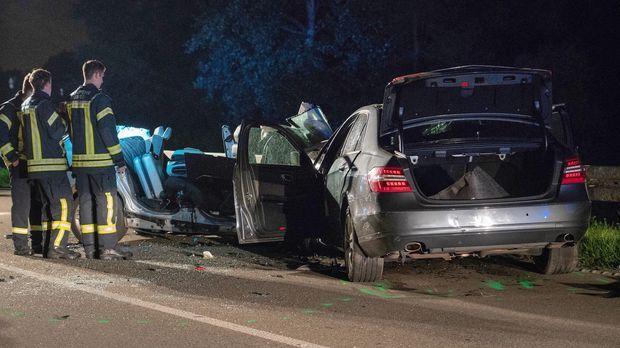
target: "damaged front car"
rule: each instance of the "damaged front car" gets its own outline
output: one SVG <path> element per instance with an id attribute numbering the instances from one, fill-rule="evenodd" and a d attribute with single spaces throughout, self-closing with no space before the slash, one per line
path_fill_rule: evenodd
<path id="1" fill-rule="evenodd" d="M 236 208 L 233 184 L 233 169 L 237 160 L 234 155 L 237 145 L 228 127 L 222 127 L 225 153 L 211 153 L 192 148 L 186 148 L 164 153 L 165 144 L 172 136 L 172 128 L 157 127 L 152 135 L 148 129 L 119 126 L 117 130 L 123 155 L 127 164 L 126 175 L 117 175 L 118 198 L 116 208 L 118 217 L 116 222 L 119 238 L 124 236 L 129 227 L 140 233 L 151 234 L 210 234 L 235 236 L 238 231 L 240 243 L 253 241 L 245 228 L 236 228 L 243 219 Z M 253 163 L 295 167 L 306 163 L 306 156 L 316 153 L 333 132 L 319 107 L 303 102 L 299 114 L 288 119 L 288 125 L 277 125 L 260 127 L 258 137 L 252 137 Z M 79 218 L 79 205 L 76 198 L 74 205 L 75 209 L 72 229 L 77 238 L 81 238 Z M 277 237 L 263 241 L 282 240 L 286 227 L 286 223 L 276 223 L 278 215 L 274 213 L 272 222 L 277 224 Z M 277 135 L 279 130 L 284 133 L 303 151 L 294 151 L 291 145 Z M 64 143 L 69 161 L 71 160 L 71 143 L 68 136 Z M 278 201 L 278 192 L 270 196 L 272 200 Z M 296 177 L 293 170 L 285 179 Z M 251 195 L 244 195 L 242 200 L 247 200 Z M 263 211 L 270 211 L 268 203 Z M 239 136 L 240 126 L 235 135 Z M 287 188 L 287 196 L 292 188 Z M 269 224 L 265 224 L 267 229 L 271 228 Z M 289 197 L 289 203 L 294 199 Z"/>

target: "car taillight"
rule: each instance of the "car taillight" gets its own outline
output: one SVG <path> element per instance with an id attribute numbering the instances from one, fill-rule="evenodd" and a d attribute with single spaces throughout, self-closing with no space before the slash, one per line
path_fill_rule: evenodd
<path id="1" fill-rule="evenodd" d="M 585 175 L 585 168 L 581 164 L 580 158 L 571 158 L 565 161 L 565 167 L 562 178 L 562 185 L 571 184 L 581 184 L 585 183 L 586 176 Z"/>
<path id="2" fill-rule="evenodd" d="M 403 169 L 399 167 L 376 167 L 371 170 L 367 176 L 371 191 L 384 193 L 395 192 L 412 192 L 412 189 L 404 175 Z"/>

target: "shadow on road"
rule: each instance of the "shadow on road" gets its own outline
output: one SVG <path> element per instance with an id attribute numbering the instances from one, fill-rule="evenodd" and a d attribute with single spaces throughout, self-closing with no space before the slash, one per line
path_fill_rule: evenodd
<path id="1" fill-rule="evenodd" d="M 577 289 L 585 290 L 584 292 L 575 292 L 582 295 L 606 298 L 620 298 L 620 280 L 614 282 L 608 283 L 578 284 L 580 283 L 560 283 L 562 284 Z M 594 291 L 595 293 L 591 292 Z"/>

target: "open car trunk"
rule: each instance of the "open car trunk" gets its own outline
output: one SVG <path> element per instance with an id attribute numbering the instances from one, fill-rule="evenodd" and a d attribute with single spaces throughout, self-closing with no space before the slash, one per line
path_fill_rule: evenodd
<path id="1" fill-rule="evenodd" d="M 549 71 L 540 70 L 485 66 L 466 66 L 400 77 L 393 80 L 386 88 L 384 99 L 384 112 L 381 119 L 380 138 L 385 147 L 405 153 L 412 178 L 419 194 L 433 200 L 441 201 L 500 200 L 547 198 L 556 177 L 561 169 L 562 159 L 549 132 L 552 114 L 551 75 Z"/>
<path id="2" fill-rule="evenodd" d="M 519 198 L 530 198 L 543 195 L 548 192 L 552 184 L 555 170 L 555 157 L 552 151 L 547 151 L 539 147 L 532 149 L 525 149 L 505 154 L 480 153 L 467 155 L 460 154 L 423 160 L 419 159 L 415 165 L 410 162 L 410 167 L 413 178 L 420 194 L 430 199 L 439 200 L 485 200 Z"/>

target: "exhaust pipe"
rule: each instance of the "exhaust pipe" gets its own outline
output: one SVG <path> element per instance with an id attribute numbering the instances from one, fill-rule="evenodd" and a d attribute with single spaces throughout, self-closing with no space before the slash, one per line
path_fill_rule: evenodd
<path id="1" fill-rule="evenodd" d="M 414 253 L 418 253 L 422 251 L 422 244 L 418 242 L 412 242 L 414 243 L 407 244 L 405 248 L 406 251 Z"/>
<path id="2" fill-rule="evenodd" d="M 563 234 L 558 238 L 559 240 L 564 242 L 571 243 L 575 242 L 575 239 L 573 235 L 571 234 Z"/>

